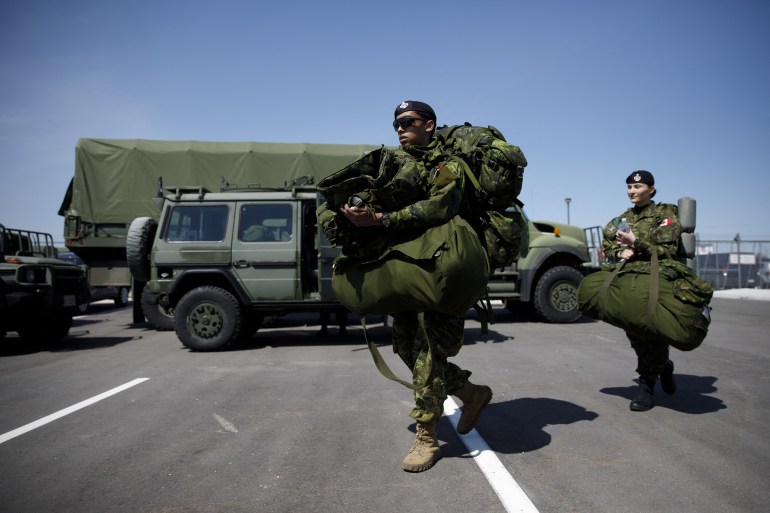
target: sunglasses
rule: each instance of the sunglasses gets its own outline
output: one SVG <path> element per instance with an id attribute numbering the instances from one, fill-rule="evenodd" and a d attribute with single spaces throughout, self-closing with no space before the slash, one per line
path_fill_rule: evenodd
<path id="1" fill-rule="evenodd" d="M 399 127 L 405 129 L 415 124 L 416 121 L 428 121 L 424 119 L 417 117 L 403 117 L 393 121 L 393 126 L 394 130 L 398 131 Z"/>

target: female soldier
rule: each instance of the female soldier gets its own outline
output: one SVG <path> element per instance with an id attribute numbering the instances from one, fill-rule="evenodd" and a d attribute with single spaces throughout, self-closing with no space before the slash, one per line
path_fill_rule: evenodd
<path id="1" fill-rule="evenodd" d="M 618 217 L 613 219 L 604 229 L 603 251 L 608 260 L 649 261 L 654 250 L 660 259 L 676 258 L 681 232 L 681 227 L 675 205 L 657 204 L 652 200 L 656 193 L 653 176 L 649 171 L 639 170 L 631 173 L 626 180 L 628 197 L 634 206 Z M 646 411 L 654 406 L 654 389 L 656 381 L 660 377 L 662 389 L 668 394 L 675 394 L 676 386 L 673 375 L 674 367 L 673 363 L 669 358 L 669 346 L 664 342 L 634 333 L 626 332 L 638 359 L 639 388 L 630 405 L 632 411 Z M 624 217 L 628 224 L 628 231 L 621 231 L 621 221 Z"/>

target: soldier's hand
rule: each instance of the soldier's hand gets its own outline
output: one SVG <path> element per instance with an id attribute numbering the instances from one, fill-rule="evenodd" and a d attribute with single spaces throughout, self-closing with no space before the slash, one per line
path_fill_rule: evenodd
<path id="1" fill-rule="evenodd" d="M 345 217 L 355 226 L 359 227 L 378 226 L 380 225 L 380 221 L 381 213 L 379 215 L 369 208 L 363 207 L 352 207 L 346 203 L 340 210 Z"/>
<path id="2" fill-rule="evenodd" d="M 616 233 L 617 240 L 619 244 L 628 246 L 632 246 L 636 238 L 635 234 L 631 231 L 626 232 L 622 232 L 618 230 Z"/>
<path id="3" fill-rule="evenodd" d="M 625 260 L 627 261 L 632 259 L 635 255 L 636 254 L 634 250 L 630 248 L 624 248 L 618 255 L 620 259 Z"/>

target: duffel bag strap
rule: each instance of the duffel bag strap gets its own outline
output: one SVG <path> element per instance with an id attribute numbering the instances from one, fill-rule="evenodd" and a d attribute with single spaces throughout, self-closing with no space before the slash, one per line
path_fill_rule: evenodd
<path id="1" fill-rule="evenodd" d="M 651 248 L 651 253 L 650 284 L 648 304 L 646 315 L 646 324 L 649 332 L 654 332 L 654 324 L 656 308 L 658 303 L 660 274 L 659 269 L 659 263 L 656 246 L 654 244 Z"/>
<path id="2" fill-rule="evenodd" d="M 405 381 L 397 377 L 388 366 L 378 349 L 371 339 L 366 328 L 365 315 L 360 315 L 360 321 L 363 328 L 366 342 L 374 361 L 375 365 L 381 374 L 386 378 L 397 382 L 412 390 L 418 390 L 424 388 L 428 383 L 428 378 L 432 371 L 432 345 L 427 337 L 427 332 L 425 332 L 424 324 L 420 322 L 420 327 L 424 332 L 425 336 L 428 341 L 428 351 L 430 364 L 422 380 L 426 385 L 416 385 L 410 382 Z"/>

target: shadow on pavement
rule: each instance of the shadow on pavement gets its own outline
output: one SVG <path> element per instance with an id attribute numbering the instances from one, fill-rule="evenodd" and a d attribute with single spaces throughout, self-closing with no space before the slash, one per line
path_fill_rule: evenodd
<path id="1" fill-rule="evenodd" d="M 728 408 L 721 399 L 706 394 L 714 393 L 719 389 L 714 385 L 718 378 L 711 376 L 699 376 L 683 374 L 675 374 L 677 389 L 676 394 L 669 396 L 660 389 L 660 385 L 656 383 L 655 396 L 656 407 L 662 407 L 688 414 L 700 414 L 711 413 Z M 637 385 L 626 387 L 601 388 L 600 392 L 624 398 L 631 402 L 636 392 Z"/>
<path id="2" fill-rule="evenodd" d="M 499 453 L 509 454 L 535 451 L 550 444 L 552 436 L 544 430 L 550 425 L 570 424 L 581 421 L 593 421 L 599 415 L 571 402 L 548 398 L 521 398 L 497 403 L 491 403 L 485 410 L 476 427 L 492 450 Z M 442 454 L 446 457 L 469 457 L 467 451 L 446 419 L 439 426 L 438 434 L 440 439 L 448 442 L 442 449 Z"/>

